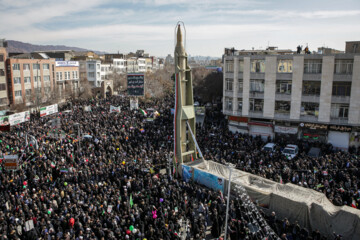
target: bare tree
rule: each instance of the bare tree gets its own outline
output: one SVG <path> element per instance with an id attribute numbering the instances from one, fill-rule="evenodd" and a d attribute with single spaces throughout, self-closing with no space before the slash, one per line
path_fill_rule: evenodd
<path id="1" fill-rule="evenodd" d="M 92 98 L 93 96 L 92 87 L 93 87 L 89 82 L 87 79 L 87 78 L 84 79 L 80 81 L 80 87 L 81 85 L 79 92 L 79 98 L 86 99 Z"/>

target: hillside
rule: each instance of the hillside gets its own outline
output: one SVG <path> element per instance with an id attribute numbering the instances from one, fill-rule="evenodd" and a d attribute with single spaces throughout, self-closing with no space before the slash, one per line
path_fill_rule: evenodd
<path id="1" fill-rule="evenodd" d="M 8 43 L 7 52 L 11 53 L 16 52 L 21 52 L 25 53 L 38 51 L 42 51 L 61 50 L 65 50 L 84 51 L 88 51 L 90 50 L 76 47 L 72 47 L 61 45 L 36 45 L 28 43 L 26 43 L 18 41 L 11 40 L 7 40 Z M 95 51 L 93 52 L 102 54 L 105 52 Z"/>

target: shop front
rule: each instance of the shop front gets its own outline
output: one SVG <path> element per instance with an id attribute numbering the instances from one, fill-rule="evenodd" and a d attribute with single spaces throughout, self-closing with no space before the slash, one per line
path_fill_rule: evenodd
<path id="1" fill-rule="evenodd" d="M 326 144 L 327 140 L 327 137 L 328 125 L 323 124 L 309 123 L 300 123 L 299 125 L 301 130 L 300 133 L 300 138 L 311 142 L 314 141 L 325 142 Z"/>
<path id="2" fill-rule="evenodd" d="M 329 126 L 328 137 L 328 143 L 332 144 L 334 148 L 347 151 L 349 147 L 350 141 L 350 136 L 352 129 L 351 127 L 345 126 L 335 125 L 331 125 Z"/>
<path id="3" fill-rule="evenodd" d="M 233 116 L 229 116 L 228 119 L 229 125 L 228 123 L 229 131 L 230 131 L 234 133 L 238 132 L 239 133 L 247 134 L 249 133 L 248 128 L 248 118 L 246 117 Z"/>
<path id="4" fill-rule="evenodd" d="M 249 134 L 255 137 L 256 136 L 262 136 L 260 137 L 264 140 L 262 141 L 267 141 L 269 137 L 273 140 L 274 136 L 273 124 L 265 122 L 250 122 L 248 123 L 249 129 Z"/>
<path id="5" fill-rule="evenodd" d="M 288 139 L 296 140 L 297 138 L 298 131 L 298 127 L 293 126 L 289 126 L 275 125 L 274 130 L 276 138 L 277 137 L 286 137 Z"/>

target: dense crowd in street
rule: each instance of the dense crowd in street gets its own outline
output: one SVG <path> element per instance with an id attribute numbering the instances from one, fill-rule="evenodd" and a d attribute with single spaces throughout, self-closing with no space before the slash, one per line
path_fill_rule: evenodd
<path id="1" fill-rule="evenodd" d="M 58 114 L 40 118 L 39 113 L 32 114 L 30 121 L 14 127 L 11 132 L 2 133 L 0 145 L 0 153 L 17 154 L 21 157 L 21 168 L 14 172 L 1 169 L 0 180 L 0 239 L 147 239 L 205 239 L 207 227 L 211 225 L 211 236 L 216 239 L 223 234 L 226 205 L 226 199 L 221 192 L 216 192 L 192 183 L 186 183 L 167 174 L 159 174 L 159 169 L 166 167 L 169 155 L 173 149 L 173 117 L 170 110 L 173 105 L 173 96 L 168 96 L 161 100 L 150 100 L 140 103 L 141 109 L 154 108 L 161 114 L 155 121 L 148 121 L 140 111 L 130 110 L 128 97 L 114 96 L 109 99 L 76 100 L 60 108 Z M 309 158 L 302 154 L 290 162 L 278 152 L 266 153 L 260 150 L 264 143 L 260 139 L 229 132 L 223 119 L 220 115 L 211 117 L 197 131 L 197 137 L 206 159 L 235 163 L 239 169 L 257 174 L 276 181 L 291 182 L 324 192 L 335 205 L 350 204 L 353 199 L 359 198 L 359 161 L 354 154 L 340 152 L 336 153 L 328 152 L 323 145 L 325 155 L 320 161 Z M 233 239 L 276 239 L 268 225 L 283 239 L 324 239 L 315 229 L 312 233 L 297 224 L 271 216 L 266 216 L 246 207 L 242 199 L 234 198 L 230 206 L 229 236 Z M 61 118 L 61 130 L 55 129 L 49 121 L 57 117 Z M 109 113 L 110 105 L 121 107 L 121 113 Z M 26 135 L 34 136 L 38 142 L 26 141 Z M 305 142 L 298 142 L 301 152 L 307 147 Z M 24 227 L 30 219 L 35 227 Z M 280 147 L 287 143 L 280 140 L 278 142 Z M 91 106 L 91 111 L 85 111 L 85 106 Z"/>

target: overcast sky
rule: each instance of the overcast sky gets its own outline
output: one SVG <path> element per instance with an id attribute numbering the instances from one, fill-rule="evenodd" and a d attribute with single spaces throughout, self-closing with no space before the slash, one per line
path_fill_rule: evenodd
<path id="1" fill-rule="evenodd" d="M 178 20 L 184 21 L 186 28 L 186 46 L 188 54 L 195 55 L 221 57 L 225 47 L 234 47 L 238 49 L 265 49 L 268 45 L 277 46 L 282 49 L 290 49 L 295 50 L 297 45 L 309 45 L 310 50 L 315 50 L 319 47 L 324 46 L 344 50 L 346 41 L 360 40 L 360 0 L 313 0 L 309 1 L 273 0 L 119 0 L 0 0 L 0 38 L 15 40 L 36 44 L 52 44 L 65 45 L 109 52 L 116 52 L 125 53 L 142 49 L 154 56 L 165 56 L 170 52 L 173 56 L 174 46 L 174 28 Z"/>

